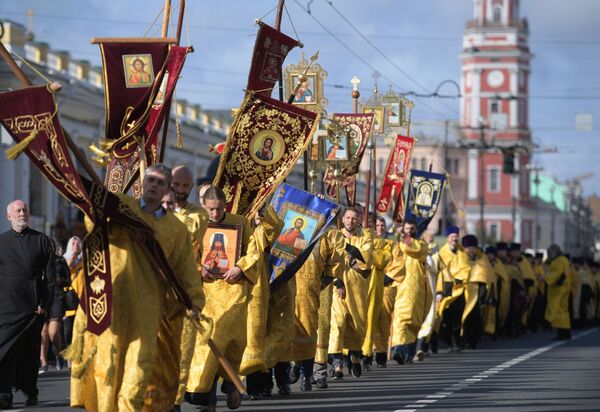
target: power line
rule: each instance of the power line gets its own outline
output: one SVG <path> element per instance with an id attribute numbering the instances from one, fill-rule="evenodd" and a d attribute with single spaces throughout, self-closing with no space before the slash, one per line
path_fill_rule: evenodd
<path id="1" fill-rule="evenodd" d="M 378 70 L 360 55 L 345 43 L 314 16 L 310 12 L 310 10 L 306 9 L 300 4 L 298 0 L 294 0 L 297 5 L 304 11 L 322 28 L 341 45 L 348 51 L 353 55 L 360 61 L 368 67 L 375 72 Z M 445 118 L 445 115 L 423 102 L 421 102 L 424 106 L 428 108 L 433 112 Z M 394 81 L 382 73 L 382 77 L 392 84 L 401 89 L 401 87 Z"/>
<path id="2" fill-rule="evenodd" d="M 446 36 L 425 36 L 403 35 L 380 33 L 372 33 L 367 37 L 376 38 L 381 38 L 393 40 L 401 40 L 424 41 L 452 43 L 460 43 L 462 37 Z M 44 18 L 64 20 L 85 21 L 106 24 L 141 25 L 145 26 L 149 23 L 143 21 L 112 19 L 103 19 L 74 16 L 55 15 L 47 14 L 36 14 L 35 18 Z M 595 41 L 554 39 L 544 39 L 542 35 L 541 39 L 531 38 L 528 43 L 534 44 L 538 43 L 564 45 L 562 44 L 600 46 L 600 42 Z M 233 27 L 198 25 L 192 25 L 187 26 L 191 29 L 221 31 L 254 33 L 252 29 Z M 330 34 L 326 32 L 322 32 L 300 31 L 299 34 L 306 36 L 325 36 Z M 334 33 L 340 37 L 355 37 L 360 35 L 351 33 Z M 12 15 L 26 17 L 23 12 L 2 12 L 6 15 Z M 556 34 L 551 35 L 556 37 Z"/>
<path id="3" fill-rule="evenodd" d="M 325 0 L 336 13 L 362 38 L 379 54 L 395 68 L 414 84 L 420 88 L 427 93 L 430 93 L 424 86 L 411 76 L 396 63 L 364 35 L 349 19 L 336 8 L 330 0 Z M 459 116 L 459 112 L 454 108 L 442 102 L 439 102 L 444 106 Z"/>

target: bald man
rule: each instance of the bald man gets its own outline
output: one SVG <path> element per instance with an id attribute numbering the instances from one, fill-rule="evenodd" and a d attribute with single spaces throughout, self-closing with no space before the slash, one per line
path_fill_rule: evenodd
<path id="1" fill-rule="evenodd" d="M 199 261 L 202 255 L 202 241 L 208 222 L 208 216 L 205 210 L 201 207 L 188 201 L 188 197 L 194 186 L 194 177 L 191 169 L 184 165 L 178 165 L 172 169 L 173 179 L 171 185 L 171 191 L 174 195 L 174 205 L 173 210 L 176 217 L 185 224 L 192 242 L 194 254 L 194 258 Z M 196 336 L 196 332 L 190 320 L 186 318 L 181 320 L 179 325 L 174 324 L 174 328 L 181 329 L 180 381 L 178 392 L 175 402 L 174 408 L 175 412 L 181 410 L 181 404 L 184 400 L 185 388 L 185 383 L 188 377 L 190 364 L 193 354 Z M 200 281 L 200 273 L 198 273 L 198 281 Z"/>
<path id="2" fill-rule="evenodd" d="M 43 315 L 52 305 L 51 299 L 55 285 L 55 260 L 49 237 L 29 227 L 29 209 L 23 200 L 16 200 L 7 205 L 7 217 L 12 228 L 0 235 L 0 320 L 0 409 L 12 409 L 12 388 L 19 389 L 26 393 L 28 406 L 37 405 L 38 390 L 37 385 L 38 368 L 40 349 L 41 331 L 44 321 Z"/>

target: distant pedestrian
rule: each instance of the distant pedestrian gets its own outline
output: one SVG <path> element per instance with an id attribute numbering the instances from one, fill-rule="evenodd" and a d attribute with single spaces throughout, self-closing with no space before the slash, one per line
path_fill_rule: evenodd
<path id="1" fill-rule="evenodd" d="M 63 348 L 61 330 L 62 319 L 65 315 L 65 290 L 70 284 L 70 274 L 69 267 L 65 259 L 62 255 L 62 247 L 52 239 L 52 246 L 54 254 L 56 274 L 54 289 L 51 291 L 52 297 L 52 305 L 46 313 L 41 335 L 40 366 L 39 373 L 42 374 L 48 372 L 48 364 L 47 360 L 50 344 L 54 345 L 53 351 L 56 361 L 55 366 L 57 370 L 61 370 L 63 366 L 63 361 L 59 355 Z"/>
<path id="2" fill-rule="evenodd" d="M 7 216 L 12 228 L 0 235 L 0 320 L 0 409 L 10 409 L 12 405 L 12 389 L 22 390 L 27 397 L 26 406 L 37 405 L 38 390 L 37 385 L 41 331 L 45 313 L 52 305 L 52 293 L 55 282 L 55 261 L 50 240 L 46 235 L 29 228 L 29 213 L 27 205 L 21 200 L 16 200 L 7 205 Z"/>

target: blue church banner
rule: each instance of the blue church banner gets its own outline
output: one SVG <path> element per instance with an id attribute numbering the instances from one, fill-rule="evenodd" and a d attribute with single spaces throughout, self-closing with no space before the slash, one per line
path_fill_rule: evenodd
<path id="1" fill-rule="evenodd" d="M 339 213 L 340 206 L 330 201 L 322 199 L 317 196 L 284 183 L 282 183 L 275 192 L 271 205 L 284 222 L 284 227 L 279 236 L 271 248 L 268 267 L 270 271 L 270 285 L 271 291 L 275 290 L 292 278 L 304 263 L 312 251 L 317 242 L 335 220 Z"/>
<path id="2" fill-rule="evenodd" d="M 442 174 L 412 169 L 408 187 L 408 198 L 405 213 L 405 222 L 411 220 L 417 222 L 417 237 L 420 237 L 430 223 L 438 209 L 446 180 L 446 176 Z"/>

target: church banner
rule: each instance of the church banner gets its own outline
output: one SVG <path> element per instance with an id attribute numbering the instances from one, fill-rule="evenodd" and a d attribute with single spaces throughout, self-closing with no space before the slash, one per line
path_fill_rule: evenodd
<path id="1" fill-rule="evenodd" d="M 160 246 L 153 236 L 152 229 L 133 213 L 115 194 L 79 175 L 66 144 L 65 138 L 58 117 L 58 109 L 53 95 L 48 86 L 36 86 L 13 91 L 0 93 L 0 120 L 17 144 L 6 151 L 10 159 L 14 159 L 22 153 L 26 154 L 40 171 L 57 190 L 84 213 L 95 224 L 92 230 L 84 239 L 85 298 L 81 298 L 81 306 L 87 317 L 87 330 L 94 334 L 99 335 L 110 326 L 112 318 L 112 285 L 108 235 L 108 220 L 113 221 L 126 226 L 137 234 L 139 240 L 144 246 L 150 259 L 155 260 L 157 270 L 169 283 L 174 293 L 183 304 L 191 305 L 191 301 L 170 267 Z"/>
<path id="2" fill-rule="evenodd" d="M 299 45 L 298 41 L 271 27 L 263 22 L 259 22 L 259 28 L 256 39 L 248 81 L 247 90 L 270 97 L 275 84 L 279 79 L 281 72 L 283 63 L 288 53 L 295 47 Z"/>
<path id="3" fill-rule="evenodd" d="M 147 121 L 143 130 L 138 131 L 144 138 L 146 164 L 150 165 L 158 162 L 158 135 L 170 108 L 169 104 L 182 70 L 189 48 L 176 46 L 172 46 L 168 54 L 166 69 L 159 87 L 150 109 Z M 111 145 L 111 157 L 108 164 L 106 178 L 106 185 L 111 192 L 123 192 L 131 183 L 131 179 L 135 178 L 139 169 L 141 157 L 139 142 L 133 135 Z"/>
<path id="4" fill-rule="evenodd" d="M 350 128 L 349 137 L 349 143 L 350 147 L 348 152 L 350 155 L 347 163 L 342 170 L 342 181 L 341 186 L 346 189 L 347 200 L 349 205 L 353 205 L 355 201 L 356 187 L 356 175 L 358 172 L 370 134 L 374 119 L 374 113 L 333 113 L 333 121 L 342 126 L 347 126 Z M 326 189 L 327 193 L 330 198 L 335 198 L 337 193 L 333 167 L 329 166 L 324 177 L 324 181 L 327 185 Z"/>
<path id="5" fill-rule="evenodd" d="M 414 138 L 398 135 L 393 149 L 390 153 L 386 167 L 386 171 L 383 177 L 383 180 L 376 206 L 377 211 L 381 213 L 387 212 L 393 198 L 395 198 L 396 204 L 401 210 L 402 192 L 404 182 L 409 170 L 412 151 L 414 144 Z"/>
<path id="6" fill-rule="evenodd" d="M 70 156 L 59 120 L 56 103 L 52 91 L 46 86 L 35 86 L 17 90 L 0 93 L 0 121 L 13 138 L 17 144 L 7 150 L 7 155 L 12 159 L 16 158 L 21 152 L 25 152 L 30 159 L 43 174 L 57 189 L 62 195 L 74 204 L 89 218 L 94 219 L 94 212 L 89 198 L 83 189 L 76 167 Z"/>
<path id="7" fill-rule="evenodd" d="M 270 285 L 271 291 L 275 290 L 292 278 L 309 256 L 317 242 L 335 220 L 340 209 L 338 204 L 322 199 L 317 196 L 284 183 L 277 188 L 271 204 L 284 224 L 284 227 L 276 241 L 271 248 L 268 267 L 270 271 Z"/>
<path id="8" fill-rule="evenodd" d="M 301 155 L 310 143 L 314 132 L 319 123 L 320 114 L 302 109 L 293 105 L 250 92 L 246 96 L 238 114 L 236 115 L 226 142 L 214 183 L 225 192 L 228 212 L 241 214 L 251 218 L 264 203 L 267 198 L 291 171 Z"/>
<path id="9" fill-rule="evenodd" d="M 147 153 L 141 153 L 140 146 L 143 140 L 146 148 L 152 148 L 152 142 L 147 142 L 146 126 L 153 110 L 153 105 L 165 77 L 165 73 L 169 54 L 169 44 L 158 40 L 154 42 L 140 42 L 117 43 L 101 42 L 100 47 L 103 64 L 103 78 L 105 90 L 105 144 L 99 149 L 92 149 L 97 153 L 110 157 L 105 180 L 107 187 L 114 192 L 121 192 L 133 175 L 132 169 L 137 169 L 137 161 Z M 150 158 L 153 154 L 149 149 Z M 152 158 L 148 161 L 152 164 Z"/>
<path id="10" fill-rule="evenodd" d="M 417 222 L 417 236 L 421 236 L 433 218 L 438 209 L 446 180 L 446 175 L 413 169 L 409 180 L 407 204 L 405 214 L 405 222 L 411 220 Z"/>

